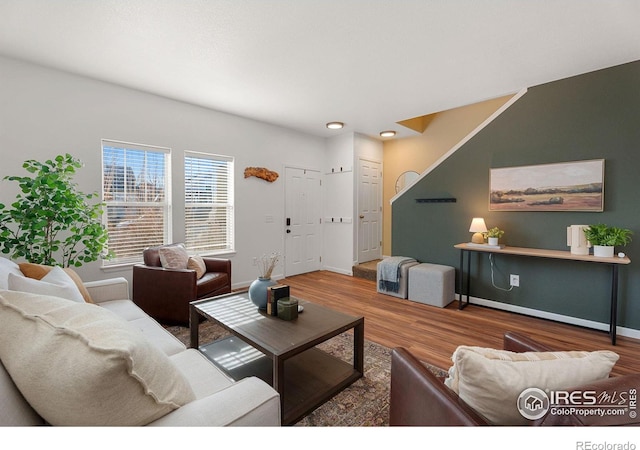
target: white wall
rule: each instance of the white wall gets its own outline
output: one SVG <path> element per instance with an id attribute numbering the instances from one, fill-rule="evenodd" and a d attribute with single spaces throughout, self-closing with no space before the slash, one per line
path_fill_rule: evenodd
<path id="1" fill-rule="evenodd" d="M 354 153 L 354 133 L 347 133 L 328 139 L 324 173 L 323 190 L 324 217 L 323 222 L 323 269 L 345 274 L 352 274 L 353 225 L 354 183 L 353 157 Z M 351 223 L 339 222 L 340 217 L 352 219 Z M 332 217 L 339 220 L 331 222 Z"/>
<path id="2" fill-rule="evenodd" d="M 172 148 L 173 198 L 173 241 L 184 241 L 183 208 L 183 152 L 187 150 L 235 156 L 236 254 L 228 256 L 232 259 L 234 287 L 248 285 L 257 275 L 256 267 L 252 266 L 252 257 L 276 251 L 284 252 L 284 164 L 319 169 L 325 166 L 325 139 L 121 87 L 0 57 L 0 177 L 23 174 L 22 164 L 25 159 L 43 160 L 67 152 L 86 163 L 75 178 L 82 192 L 101 191 L 101 138 L 168 147 Z M 77 269 L 85 281 L 125 275 L 131 282 L 131 268 L 102 270 L 98 261 Z M 244 179 L 243 173 L 246 166 L 263 166 L 280 173 L 281 177 L 272 184 L 256 178 Z M 15 182 L 0 181 L 0 203 L 10 203 L 16 196 Z M 277 278 L 283 271 L 280 265 L 274 273 Z M 273 223 L 266 223 L 265 216 L 273 216 Z M 332 244 L 324 247 L 331 252 Z"/>

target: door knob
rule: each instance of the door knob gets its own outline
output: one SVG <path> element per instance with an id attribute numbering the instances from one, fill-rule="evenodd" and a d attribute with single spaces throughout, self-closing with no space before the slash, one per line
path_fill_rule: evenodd
<path id="1" fill-rule="evenodd" d="M 291 231 L 292 230 L 288 229 L 287 228 L 286 233 L 291 233 Z"/>
<path id="2" fill-rule="evenodd" d="M 362 219 L 366 216 L 363 215 L 360 215 L 359 218 Z"/>

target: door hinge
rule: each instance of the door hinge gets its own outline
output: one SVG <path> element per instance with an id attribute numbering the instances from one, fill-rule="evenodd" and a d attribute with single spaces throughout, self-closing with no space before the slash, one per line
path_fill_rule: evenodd
<path id="1" fill-rule="evenodd" d="M 319 257 L 319 262 L 322 262 L 322 256 Z"/>

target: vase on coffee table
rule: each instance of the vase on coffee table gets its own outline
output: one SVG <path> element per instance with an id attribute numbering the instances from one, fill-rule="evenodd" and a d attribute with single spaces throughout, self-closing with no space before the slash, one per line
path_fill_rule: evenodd
<path id="1" fill-rule="evenodd" d="M 277 282 L 270 278 L 263 277 L 259 277 L 251 283 L 248 291 L 249 299 L 261 310 L 266 310 L 267 300 L 267 288 L 277 284 Z"/>

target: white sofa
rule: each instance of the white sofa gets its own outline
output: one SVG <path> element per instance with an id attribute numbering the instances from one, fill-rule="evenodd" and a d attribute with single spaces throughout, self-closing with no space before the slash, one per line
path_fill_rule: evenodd
<path id="1" fill-rule="evenodd" d="M 145 313 L 130 300 L 127 279 L 115 278 L 108 280 L 84 283 L 95 305 L 83 304 L 48 296 L 0 289 L 0 315 L 15 314 L 21 308 L 25 310 L 21 315 L 38 316 L 37 305 L 55 305 L 41 315 L 48 321 L 63 320 L 63 325 L 53 324 L 58 327 L 74 326 L 74 321 L 82 320 L 74 311 L 81 310 L 83 314 L 102 314 L 107 321 L 114 320 L 122 322 L 114 327 L 114 333 L 122 327 L 122 335 L 140 339 L 139 349 L 148 343 L 154 349 L 142 348 L 141 355 L 161 353 L 162 364 L 169 364 L 158 369 L 134 367 L 126 374 L 104 375 L 100 373 L 82 378 L 92 356 L 73 359 L 74 355 L 53 356 L 48 366 L 42 367 L 38 363 L 49 358 L 49 354 L 58 352 L 61 344 L 53 343 L 53 339 L 71 339 L 75 336 L 54 334 L 41 344 L 31 333 L 17 341 L 15 335 L 20 334 L 26 327 L 43 326 L 43 320 L 27 320 L 25 325 L 14 325 L 17 320 L 0 322 L 0 338 L 5 344 L 5 349 L 0 348 L 0 426 L 17 426 L 55 424 L 66 425 L 96 425 L 203 426 L 280 426 L 280 401 L 278 393 L 266 383 L 257 378 L 248 378 L 235 382 L 222 372 L 196 349 L 187 349 L 181 342 Z M 183 390 L 182 404 L 170 404 L 163 410 L 156 411 L 151 422 L 136 417 L 137 397 L 145 397 L 141 401 L 157 403 L 156 393 L 144 383 L 137 383 L 146 376 L 151 384 L 163 378 L 172 377 L 170 389 L 177 390 L 176 383 Z M 66 370 L 65 364 L 73 366 L 68 379 L 49 381 L 52 370 Z M 20 362 L 38 345 L 43 346 L 44 356 L 39 356 L 26 363 Z M 127 406 L 110 405 L 112 398 L 126 395 Z M 122 376 L 128 377 L 120 385 L 110 386 L 112 380 Z M 121 371 L 121 360 L 113 364 Z M 66 311 L 64 319 L 60 319 L 60 311 Z M 106 340 L 113 339 L 112 333 L 107 333 Z M 108 407 L 113 407 L 114 414 L 109 413 Z M 48 313 L 55 319 L 46 319 Z M 184 379 L 174 373 L 174 368 Z M 10 346 L 7 340 L 15 340 Z M 146 374 L 138 374 L 143 370 L 147 370 Z"/>

